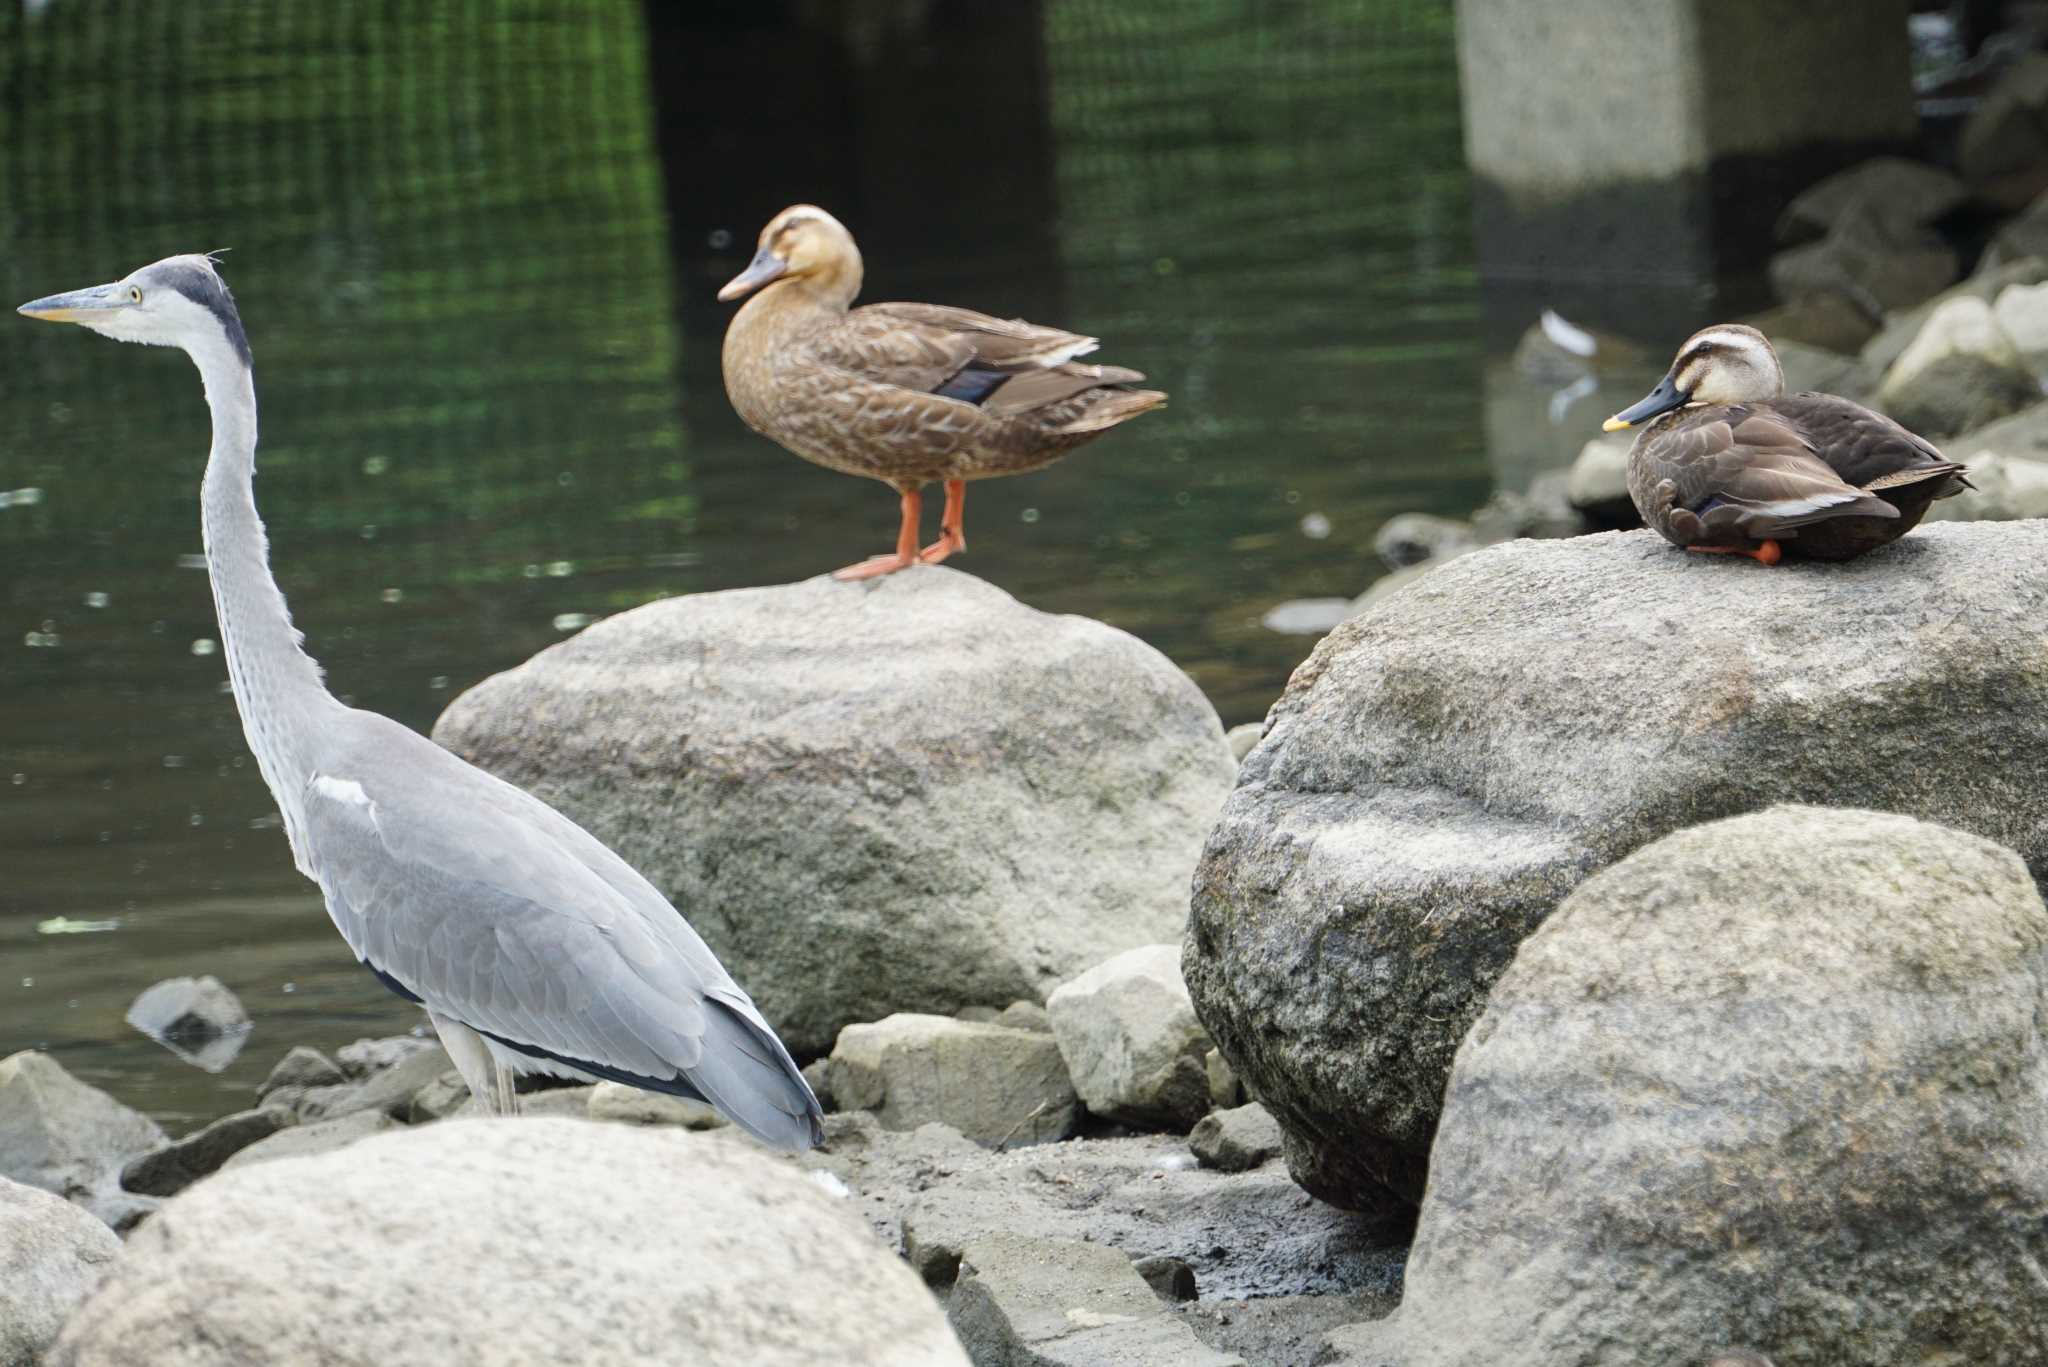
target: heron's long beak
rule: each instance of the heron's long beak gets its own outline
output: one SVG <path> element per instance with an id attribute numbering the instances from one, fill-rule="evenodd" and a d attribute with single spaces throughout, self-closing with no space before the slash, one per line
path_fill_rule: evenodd
<path id="1" fill-rule="evenodd" d="M 769 248 L 763 247 L 755 255 L 745 270 L 724 285 L 717 294 L 718 301 L 728 302 L 741 298 L 754 290 L 783 276 L 789 270 L 789 263 L 773 254 Z"/>
<path id="2" fill-rule="evenodd" d="M 38 299 L 19 307 L 18 312 L 30 318 L 59 322 L 84 322 L 103 317 L 129 305 L 129 297 L 118 282 Z"/>
<path id="3" fill-rule="evenodd" d="M 1603 424 L 1603 431 L 1612 432 L 1627 429 L 1636 424 L 1678 407 L 1688 402 L 1691 395 L 1678 389 L 1674 377 L 1667 373 L 1650 394 L 1635 404 L 1607 419 Z"/>

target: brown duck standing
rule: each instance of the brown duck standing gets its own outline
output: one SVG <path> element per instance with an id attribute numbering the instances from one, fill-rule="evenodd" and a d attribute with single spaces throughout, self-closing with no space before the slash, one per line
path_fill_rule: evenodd
<path id="1" fill-rule="evenodd" d="M 836 579 L 860 579 L 943 560 L 965 548 L 963 517 L 966 481 L 1039 470 L 1113 427 L 1166 402 L 1164 392 L 1123 387 L 1145 377 L 1132 369 L 1076 363 L 1073 358 L 1095 350 L 1096 338 L 941 305 L 889 302 L 848 309 L 862 285 L 863 263 L 850 233 L 830 213 L 799 204 L 780 212 L 762 231 L 751 264 L 718 292 L 722 302 L 753 294 L 728 327 L 722 354 L 725 387 L 736 410 L 750 427 L 816 465 L 885 482 L 900 492 L 902 518 L 896 550 L 835 572 Z M 943 480 L 947 493 L 939 540 L 920 552 L 917 546 L 923 484 Z"/>
<path id="2" fill-rule="evenodd" d="M 1616 431 L 1648 421 L 1631 446 L 1627 475 L 1630 494 L 1646 524 L 1687 550 L 1741 554 L 1770 565 L 1789 553 L 1816 560 L 1846 560 L 1897 539 L 1918 524 L 1931 502 L 1970 488 L 1960 465 L 1894 421 L 1842 397 L 1815 393 L 1786 394 L 1780 360 L 1764 335 L 1746 325 L 1722 324 L 1699 331 L 1681 347 L 1669 371 L 1648 396 L 1606 421 L 1603 430 Z"/>

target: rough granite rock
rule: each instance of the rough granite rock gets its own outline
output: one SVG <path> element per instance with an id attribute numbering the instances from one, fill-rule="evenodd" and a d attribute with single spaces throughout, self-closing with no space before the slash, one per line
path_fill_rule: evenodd
<path id="1" fill-rule="evenodd" d="M 0 1061 L 0 1176 L 40 1188 L 76 1202 L 109 1224 L 121 1228 L 150 1206 L 120 1192 L 119 1175 L 122 1165 L 135 1155 L 160 1146 L 167 1136 L 153 1121 L 74 1077 L 45 1053 L 24 1050 Z"/>
<path id="2" fill-rule="evenodd" d="M 1198 1122 L 1190 1136 L 1190 1148 L 1203 1166 L 1225 1171 L 1249 1171 L 1281 1153 L 1282 1137 L 1278 1123 L 1263 1106 L 1253 1103 L 1229 1109 L 1213 1111 Z"/>
<path id="3" fill-rule="evenodd" d="M 946 1124 L 979 1143 L 1001 1146 L 1041 1143 L 1066 1137 L 1075 1128 L 1078 1101 L 1055 1037 L 1044 1032 L 914 1013 L 899 1013 L 874 1023 L 849 1025 L 841 1032 L 830 1057 L 830 1087 L 839 1107 L 872 1111 L 887 1128 L 908 1130 L 933 1121 Z"/>
<path id="4" fill-rule="evenodd" d="M 302 1045 L 291 1048 L 276 1065 L 257 1090 L 260 1097 L 285 1087 L 308 1088 L 336 1085 L 347 1080 L 347 1076 L 336 1062 L 316 1049 Z"/>
<path id="5" fill-rule="evenodd" d="M 1208 1349 L 1180 1320 L 1168 1312 L 1146 1280 L 1117 1251 L 1086 1242 L 1039 1239 L 997 1233 L 978 1239 L 965 1250 L 958 1281 L 949 1304 L 948 1318 L 976 1367 L 1246 1367 L 1242 1358 Z"/>
<path id="6" fill-rule="evenodd" d="M 233 1154 L 221 1166 L 225 1169 L 282 1158 L 306 1156 L 330 1152 L 374 1135 L 402 1128 L 402 1123 L 380 1109 L 354 1111 L 336 1119 L 288 1127 Z"/>
<path id="7" fill-rule="evenodd" d="M 675 597 L 606 620 L 457 698 L 435 727 L 438 741 L 553 803 L 615 848 L 677 903 L 801 1059 L 828 1051 L 842 1026 L 905 1010 L 940 1012 L 1043 996 L 1055 983 L 1118 950 L 1177 936 L 1185 924 L 1187 877 L 1236 770 L 1213 708 L 1179 668 L 1139 640 L 1094 620 L 1036 612 L 985 582 L 942 566 L 854 584 L 818 578 L 793 585 Z"/>
<path id="8" fill-rule="evenodd" d="M 1939 523 L 1847 564 L 1771 569 L 1682 552 L 1646 531 L 1497 547 L 1460 559 L 1335 631 L 1296 672 L 1213 835 L 1198 873 L 1183 970 L 1203 1021 L 1250 1091 L 1283 1125 L 1290 1169 L 1312 1193 L 1356 1208 L 1382 1209 L 1390 1192 L 1418 1201 L 1452 1056 L 1519 944 L 1584 877 L 1675 829 L 1771 804 L 1784 797 L 1897 810 L 1976 832 L 2010 846 L 2048 877 L 2048 674 L 2048 523 Z"/>
<path id="9" fill-rule="evenodd" d="M 967 1361 L 926 1289 L 846 1208 L 792 1166 L 766 1153 L 667 1129 L 546 1119 L 454 1121 L 383 1135 L 340 1153 L 232 1167 L 174 1198 L 135 1235 L 115 1270 L 68 1324 L 49 1357 L 49 1367 L 172 1367 L 226 1361 L 377 1363 L 384 1367 L 490 1361 L 699 1363 L 712 1367 L 792 1367 L 827 1362 L 857 1367 L 964 1367 Z"/>
<path id="10" fill-rule="evenodd" d="M 411 1041 L 420 1047 L 379 1053 L 368 1066 L 353 1065 L 344 1058 L 341 1065 L 355 1080 L 329 1086 L 280 1087 L 264 1094 L 264 1104 L 288 1108 L 304 1123 L 332 1120 L 363 1110 L 378 1110 L 403 1121 L 412 1118 L 414 1097 L 425 1089 L 436 1088 L 437 1095 L 429 1100 L 429 1109 L 448 1100 L 439 1084 L 446 1074 L 455 1071 L 451 1060 L 437 1042 Z"/>
<path id="11" fill-rule="evenodd" d="M 1457 1055 L 1401 1307 L 1389 1321 L 1348 1335 L 1349 1364 L 1400 1367 L 1580 1367 L 1581 1363 L 1693 1363 L 1712 1345 L 1751 1345 L 1790 1367 L 1862 1367 L 1882 1363 L 2035 1364 L 2048 1354 L 2048 1063 L 2038 1025 L 2048 1007 L 2048 913 L 2023 861 L 1990 841 L 1899 816 L 1842 809 L 1783 807 L 1678 832 L 1585 882 L 1527 942 Z"/>
<path id="12" fill-rule="evenodd" d="M 297 1123 L 294 1113 L 283 1107 L 268 1106 L 227 1115 L 190 1134 L 128 1161 L 120 1175 L 121 1186 L 128 1191 L 166 1198 L 222 1166 L 231 1156 Z"/>
<path id="13" fill-rule="evenodd" d="M 437 1038 L 421 1035 L 407 1035 L 359 1039 L 336 1050 L 335 1061 L 348 1078 L 359 1080 L 401 1065 L 424 1053 L 441 1051 Z"/>
<path id="14" fill-rule="evenodd" d="M 1166 1126 L 1185 1131 L 1209 1110 L 1209 1077 L 1204 1061 L 1211 1047 L 1182 979 L 1178 943 L 1134 948 L 1101 962 L 1055 990 L 1046 1002 L 1054 1036 L 1080 1098 L 1092 1113 L 1139 1126 Z"/>
<path id="15" fill-rule="evenodd" d="M 1959 298 L 1975 298 L 1989 304 L 2006 288 L 2014 284 L 2032 284 L 2048 279 L 2048 256 L 2029 256 L 1981 270 L 1926 302 L 1888 315 L 1881 329 L 1861 348 L 1860 359 L 1864 371 L 1880 375 L 1889 369 L 1921 331 L 1931 314 L 1950 301 Z"/>
<path id="16" fill-rule="evenodd" d="M 1906 349 L 1885 373 L 1875 397 L 1885 412 L 1907 428 L 1936 441 L 2001 419 L 2041 400 L 2041 386 L 1996 318 L 1991 305 L 1979 298 L 1962 295 L 1938 306 Z"/>
<path id="17" fill-rule="evenodd" d="M 34 1367 L 72 1313 L 106 1275 L 121 1252 L 121 1241 L 105 1223 L 52 1193 L 0 1177 L 0 1367 Z"/>

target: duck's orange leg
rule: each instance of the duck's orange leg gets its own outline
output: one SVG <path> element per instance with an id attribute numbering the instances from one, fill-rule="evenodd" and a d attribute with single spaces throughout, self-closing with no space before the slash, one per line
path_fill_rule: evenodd
<path id="1" fill-rule="evenodd" d="M 892 554 L 879 555 L 835 571 L 832 576 L 835 580 L 846 581 L 866 579 L 896 572 L 917 563 L 918 556 L 917 545 L 922 502 L 921 494 L 917 488 L 901 489 L 901 520 L 896 551 Z"/>
<path id="2" fill-rule="evenodd" d="M 1686 549 L 1693 552 L 1734 554 L 1752 558 L 1767 566 L 1779 563 L 1782 559 L 1782 550 L 1777 540 L 1762 540 L 1755 548 L 1727 546 L 1688 545 Z"/>
<path id="3" fill-rule="evenodd" d="M 942 519 L 940 539 L 922 550 L 918 558 L 925 564 L 938 564 L 953 554 L 964 552 L 966 548 L 964 537 L 964 510 L 965 480 L 946 480 L 945 485 L 946 497 Z"/>

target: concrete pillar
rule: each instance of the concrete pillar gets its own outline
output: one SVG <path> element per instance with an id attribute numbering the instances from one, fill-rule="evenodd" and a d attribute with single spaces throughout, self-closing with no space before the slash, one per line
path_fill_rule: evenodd
<path id="1" fill-rule="evenodd" d="M 1475 227 L 1482 274 L 1494 281 L 1649 289 L 1678 301 L 1751 276 L 1760 281 L 1772 224 L 1790 196 L 1830 171 L 1905 142 L 1915 132 L 1905 0 L 1459 0 L 1459 52 L 1467 157 L 1474 176 Z M 1577 306 L 1584 320 L 1625 325 L 1627 316 L 1601 316 L 1597 296 Z"/>

